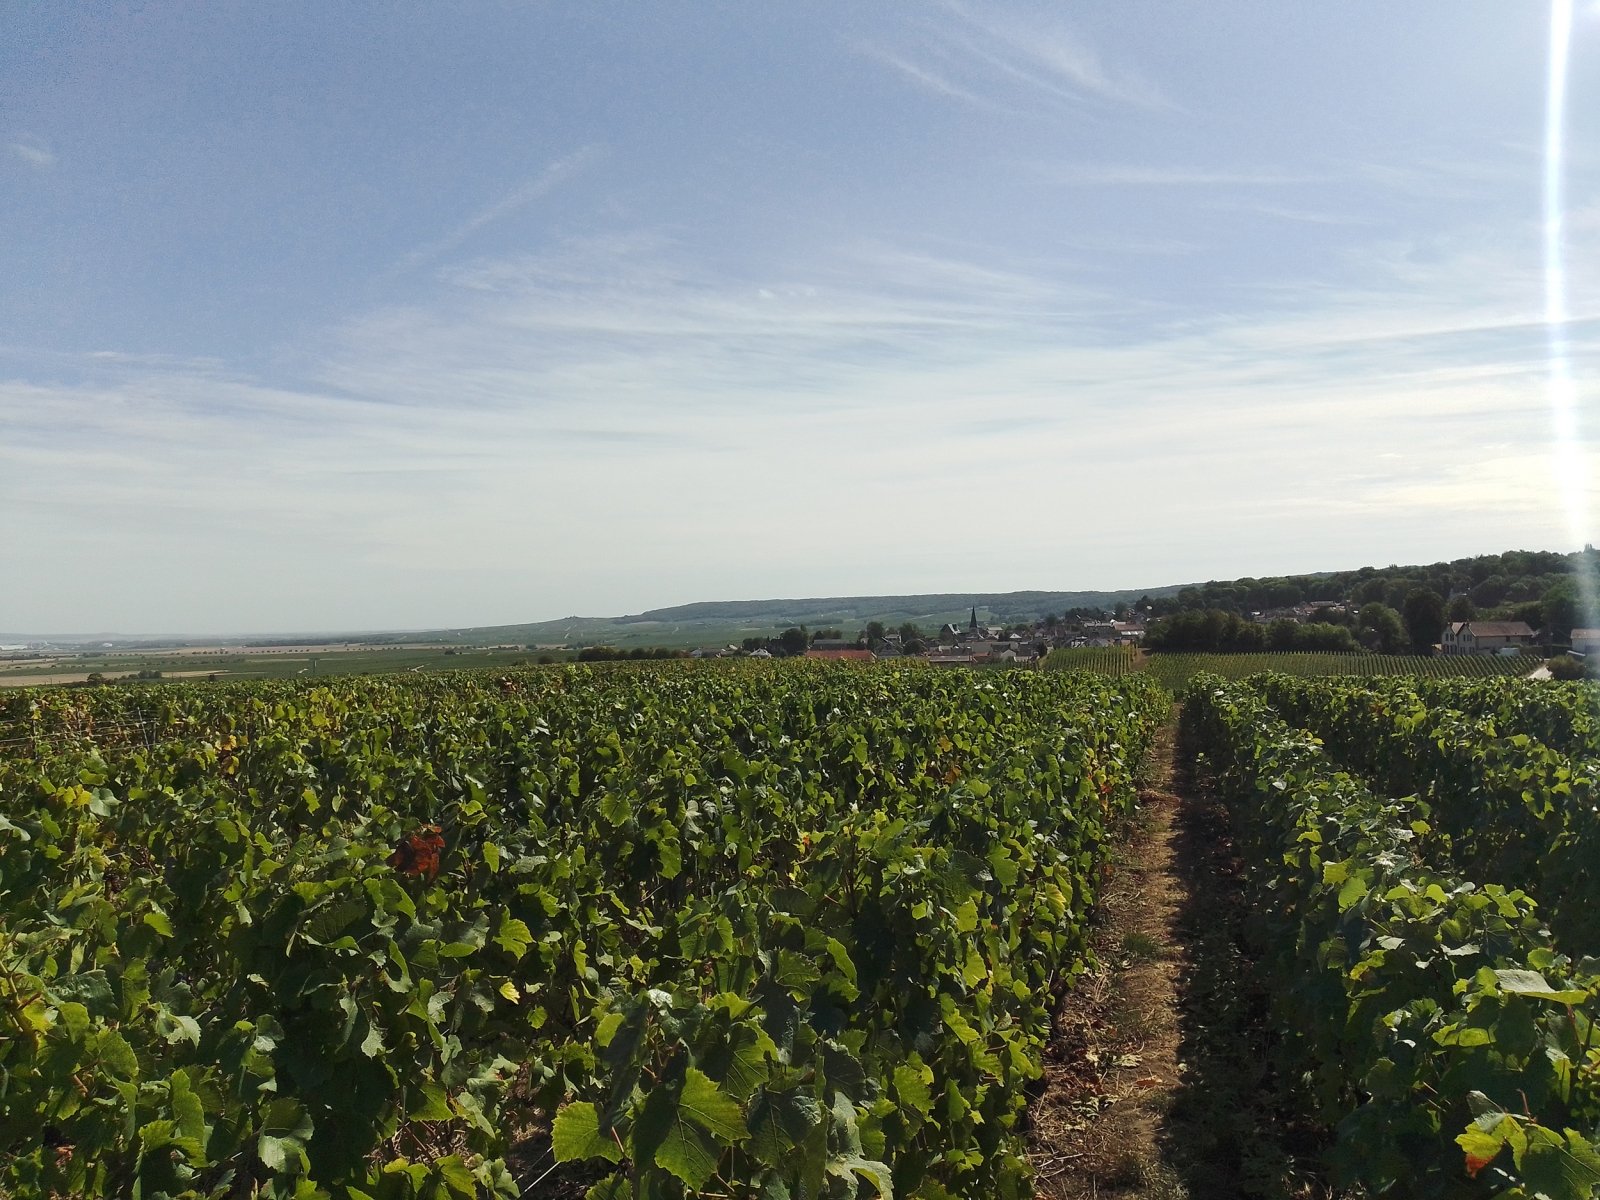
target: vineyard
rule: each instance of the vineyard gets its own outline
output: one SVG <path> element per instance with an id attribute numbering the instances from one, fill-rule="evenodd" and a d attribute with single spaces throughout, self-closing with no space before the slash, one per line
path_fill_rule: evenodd
<path id="1" fill-rule="evenodd" d="M 1145 672 L 1174 694 L 1182 691 L 1193 677 L 1203 673 L 1238 680 L 1268 671 L 1300 677 L 1359 676 L 1430 678 L 1498 678 L 1526 676 L 1538 663 L 1521 657 L 1476 656 L 1416 656 L 1367 653 L 1285 652 L 1247 653 L 1145 653 L 1130 647 L 1056 649 L 1050 653 L 1045 666 L 1053 670 L 1087 671 L 1116 678 Z"/>
<path id="2" fill-rule="evenodd" d="M 1600 695 L 1592 686 L 1507 681 L 1309 680 L 1278 674 L 1240 683 L 1199 676 L 1184 703 L 1184 734 L 1233 816 L 1254 917 L 1251 950 L 1271 998 L 1278 1064 L 1286 1078 L 1304 1080 L 1305 1103 L 1329 1132 L 1334 1183 L 1375 1195 L 1587 1198 L 1600 1183 L 1600 959 L 1600 824 L 1594 724 Z"/>
<path id="3" fill-rule="evenodd" d="M 1262 1050 L 1326 1138 L 1328 1183 L 1372 1195 L 1577 1200 L 1600 1186 L 1600 690 L 1593 685 L 1407 674 L 1317 676 L 1329 656 L 1155 656 L 1075 650 L 1075 672 L 967 672 L 758 663 L 555 669 L 426 677 L 15 692 L 0 708 L 0 1196 L 411 1198 L 1024 1197 L 1033 1191 L 1023 1120 L 1059 1001 L 1090 963 L 1088 916 L 1168 700 L 1157 680 L 1189 677 L 1180 731 L 1202 781 L 1227 807 L 1242 868 L 1250 977 L 1269 999 Z M 1293 661 L 1298 670 L 1231 680 L 1199 669 L 1212 659 Z"/>
<path id="4" fill-rule="evenodd" d="M 529 671 L 511 674 L 14 693 L 0 704 L 0 1196 L 328 1197 L 343 1200 L 533 1195 L 620 1197 L 1016 1197 L 1031 1190 L 1019 1123 L 1059 993 L 1082 971 L 1108 830 L 1133 804 L 1136 772 L 1168 703 L 1151 681 L 1058 674 L 748 666 L 731 669 Z"/>
<path id="5" fill-rule="evenodd" d="M 1132 647 L 1107 647 L 1059 648 L 1051 651 L 1044 662 L 1048 670 L 1083 671 L 1116 678 L 1136 673 L 1142 669 L 1142 656 Z"/>

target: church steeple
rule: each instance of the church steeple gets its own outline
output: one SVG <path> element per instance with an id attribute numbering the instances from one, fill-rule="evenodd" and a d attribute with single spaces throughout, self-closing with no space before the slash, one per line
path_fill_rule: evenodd
<path id="1" fill-rule="evenodd" d="M 976 607 L 974 606 L 971 611 L 971 615 L 969 623 L 969 630 L 976 632 L 978 628 L 978 621 L 976 613 Z"/>

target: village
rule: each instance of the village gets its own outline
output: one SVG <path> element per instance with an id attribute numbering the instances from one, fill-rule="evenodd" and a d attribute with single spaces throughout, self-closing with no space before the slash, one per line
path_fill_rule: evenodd
<path id="1" fill-rule="evenodd" d="M 1143 616 L 1129 613 L 1126 620 L 1100 616 L 1071 620 L 1053 615 L 1034 623 L 991 625 L 981 621 L 974 606 L 964 627 L 950 622 L 930 633 L 909 622 L 891 631 L 878 622 L 870 622 L 852 639 L 833 628 L 810 632 L 794 626 L 775 638 L 749 638 L 740 646 L 710 647 L 693 650 L 691 658 L 749 657 L 754 658 L 801 657 L 817 660 L 860 661 L 915 657 L 937 665 L 962 666 L 998 664 L 1034 666 L 1053 649 L 1137 645 L 1147 625 Z"/>
<path id="2" fill-rule="evenodd" d="M 703 647 L 690 653 L 692 658 L 757 658 L 802 657 L 810 659 L 863 662 L 912 657 L 940 666 L 1037 665 L 1054 649 L 1140 647 L 1154 620 L 1146 608 L 1119 607 L 1115 613 L 1051 615 L 1032 623 L 991 625 L 981 621 L 974 606 L 965 625 L 946 623 L 930 634 L 909 623 L 891 631 L 872 621 L 852 639 L 833 628 L 810 632 L 795 626 L 774 638 L 748 638 L 741 646 Z M 1539 652 L 1539 633 L 1524 621 L 1468 620 L 1445 622 L 1431 652 L 1441 655 L 1519 655 Z M 1286 607 L 1248 613 L 1244 620 L 1262 627 L 1348 621 L 1352 607 L 1341 601 L 1314 601 Z M 1600 652 L 1600 629 L 1573 629 L 1570 654 L 1582 659 Z"/>

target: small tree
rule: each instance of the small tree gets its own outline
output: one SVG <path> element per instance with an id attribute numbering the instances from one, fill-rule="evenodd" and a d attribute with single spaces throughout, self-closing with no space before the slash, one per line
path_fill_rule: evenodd
<path id="1" fill-rule="evenodd" d="M 1543 594 L 1540 605 L 1544 640 L 1548 643 L 1565 642 L 1570 639 L 1572 629 L 1578 624 L 1580 605 L 1576 584 L 1571 580 L 1564 580 L 1550 588 Z"/>
<path id="2" fill-rule="evenodd" d="M 1418 588 L 1410 592 L 1406 597 L 1403 610 L 1405 627 L 1413 650 L 1419 653 L 1428 653 L 1431 647 L 1440 637 L 1445 618 L 1443 598 L 1435 591 L 1429 588 Z"/>
<path id="3" fill-rule="evenodd" d="M 1384 653 L 1397 653 L 1405 646 L 1406 630 L 1399 613 L 1384 604 L 1374 602 L 1364 605 L 1358 614 L 1359 634 L 1362 643 L 1369 648 Z"/>
<path id="4" fill-rule="evenodd" d="M 1546 665 L 1553 679 L 1570 681 L 1584 679 L 1587 674 L 1586 665 L 1583 661 L 1566 655 L 1562 655 L 1548 660 Z"/>
<path id="5" fill-rule="evenodd" d="M 1267 629 L 1267 642 L 1269 649 L 1276 651 L 1296 650 L 1300 627 L 1293 619 L 1281 618 L 1271 622 Z"/>

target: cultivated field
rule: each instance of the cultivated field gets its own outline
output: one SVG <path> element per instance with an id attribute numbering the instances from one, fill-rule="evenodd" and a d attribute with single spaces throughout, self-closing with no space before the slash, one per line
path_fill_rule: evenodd
<path id="1" fill-rule="evenodd" d="M 158 672 L 167 679 L 215 677 L 220 680 L 278 679 L 305 676 L 328 678 L 343 676 L 527 666 L 537 660 L 540 652 L 489 647 L 452 647 L 409 645 L 388 647 L 354 644 L 347 646 L 252 647 L 201 647 L 154 651 L 85 651 L 39 659 L 0 662 L 0 687 L 32 687 L 85 681 L 92 672 L 111 680 L 144 672 Z"/>

